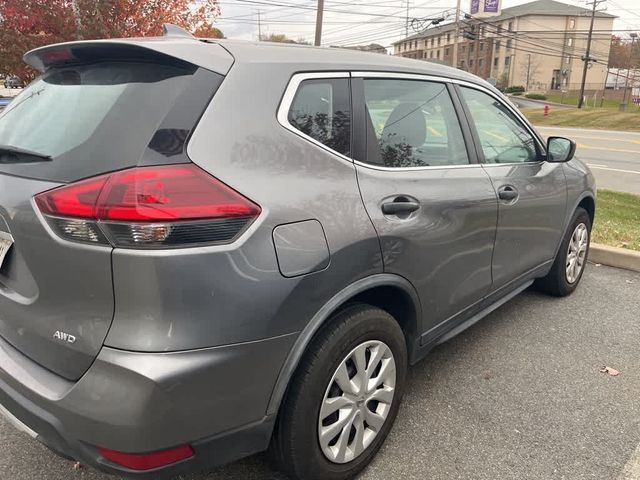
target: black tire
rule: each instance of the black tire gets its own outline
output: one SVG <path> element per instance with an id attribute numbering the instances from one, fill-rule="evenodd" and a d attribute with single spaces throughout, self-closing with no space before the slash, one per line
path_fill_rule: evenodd
<path id="1" fill-rule="evenodd" d="M 590 243 L 591 229 L 591 220 L 588 212 L 579 206 L 574 213 L 574 214 L 558 251 L 550 272 L 546 276 L 536 280 L 535 285 L 539 290 L 551 295 L 561 297 L 571 294 L 577 287 L 584 272 Z M 575 230 L 581 223 L 586 226 L 588 235 L 587 242 L 587 251 L 583 266 L 574 282 L 570 283 L 567 279 L 566 269 L 567 255 L 569 244 Z"/>
<path id="2" fill-rule="evenodd" d="M 296 480 L 346 480 L 354 477 L 370 462 L 386 438 L 396 417 L 404 389 L 407 366 L 407 350 L 403 332 L 393 317 L 381 309 L 362 304 L 354 304 L 339 312 L 318 334 L 301 360 L 300 364 L 290 384 L 277 421 L 270 449 L 271 457 L 279 470 Z M 320 408 L 335 371 L 353 349 L 367 341 L 381 341 L 392 351 L 396 367 L 395 391 L 386 419 L 371 443 L 360 455 L 347 463 L 333 463 L 323 453 L 318 436 Z"/>

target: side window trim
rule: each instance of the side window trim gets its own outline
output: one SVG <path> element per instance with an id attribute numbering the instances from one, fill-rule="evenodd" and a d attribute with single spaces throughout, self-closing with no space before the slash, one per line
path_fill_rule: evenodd
<path id="1" fill-rule="evenodd" d="M 301 83 L 306 80 L 329 79 L 351 79 L 350 72 L 339 71 L 334 72 L 317 72 L 297 73 L 292 76 L 285 90 L 276 114 L 278 123 L 286 129 L 347 162 L 354 163 L 353 159 L 327 146 L 310 136 L 301 131 L 289 122 L 289 111 L 292 105 Z M 354 146 L 354 130 L 353 95 L 352 88 L 348 88 L 351 102 L 351 120 L 350 131 L 352 153 Z"/>
<path id="2" fill-rule="evenodd" d="M 461 128 L 465 144 L 470 165 L 475 165 L 481 163 L 476 140 L 474 134 L 475 134 L 475 130 L 471 128 L 467 111 L 459 96 L 457 85 L 447 81 L 447 88 L 454 107 L 459 124 Z"/>
<path id="3" fill-rule="evenodd" d="M 463 109 L 476 146 L 478 161 L 485 166 L 500 165 L 512 165 L 512 163 L 503 163 L 496 164 L 490 163 L 486 163 L 483 150 L 480 148 L 481 142 L 475 122 L 467 104 L 461 91 L 461 87 L 472 89 L 490 96 L 511 112 L 521 127 L 529 133 L 534 140 L 538 156 L 537 161 L 528 163 L 542 162 L 546 161 L 546 150 L 541 140 L 535 131 L 530 128 L 527 122 L 523 121 L 521 115 L 510 105 L 505 102 L 492 92 L 487 89 L 479 88 L 471 83 L 457 83 L 455 86 L 456 93 Z M 513 163 L 519 165 L 522 163 Z"/>

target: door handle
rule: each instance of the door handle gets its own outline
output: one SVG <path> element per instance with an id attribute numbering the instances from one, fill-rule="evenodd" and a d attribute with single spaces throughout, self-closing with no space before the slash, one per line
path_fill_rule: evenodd
<path id="1" fill-rule="evenodd" d="M 498 196 L 501 200 L 508 201 L 513 201 L 517 199 L 519 195 L 518 191 L 514 186 L 510 185 L 506 185 L 498 188 Z"/>
<path id="2" fill-rule="evenodd" d="M 391 202 L 387 202 L 382 204 L 382 210 L 383 214 L 388 215 L 399 215 L 412 213 L 420 208 L 420 204 L 417 202 L 409 200 L 404 197 L 398 197 Z"/>

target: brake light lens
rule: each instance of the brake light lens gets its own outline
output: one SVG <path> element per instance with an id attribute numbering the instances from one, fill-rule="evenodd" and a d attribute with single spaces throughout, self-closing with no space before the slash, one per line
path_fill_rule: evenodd
<path id="1" fill-rule="evenodd" d="M 108 461 L 127 468 L 140 471 L 149 470 L 170 465 L 194 456 L 194 449 L 189 445 L 185 445 L 170 449 L 152 453 L 144 454 L 130 454 L 116 451 L 100 447 L 96 450 Z"/>
<path id="2" fill-rule="evenodd" d="M 116 246 L 136 247 L 180 246 L 185 244 L 220 243 L 232 241 L 261 211 L 259 206 L 193 164 L 134 168 L 92 178 L 44 192 L 35 197 L 36 204 L 54 230 L 67 239 L 92 243 L 104 243 L 108 240 Z"/>

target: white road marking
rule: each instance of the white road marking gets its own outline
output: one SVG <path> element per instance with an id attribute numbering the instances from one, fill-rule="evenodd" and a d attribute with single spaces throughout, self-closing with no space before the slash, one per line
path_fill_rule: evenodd
<path id="1" fill-rule="evenodd" d="M 640 174 L 640 171 L 627 170 L 621 169 L 617 169 L 608 167 L 592 166 L 590 165 L 591 168 L 618 172 L 625 173 Z"/>
<path id="2" fill-rule="evenodd" d="M 590 167 L 600 167 L 609 168 L 608 165 L 600 164 L 596 164 L 588 163 L 586 164 Z"/>
<path id="3" fill-rule="evenodd" d="M 638 446 L 617 478 L 617 480 L 640 480 L 640 444 Z"/>

